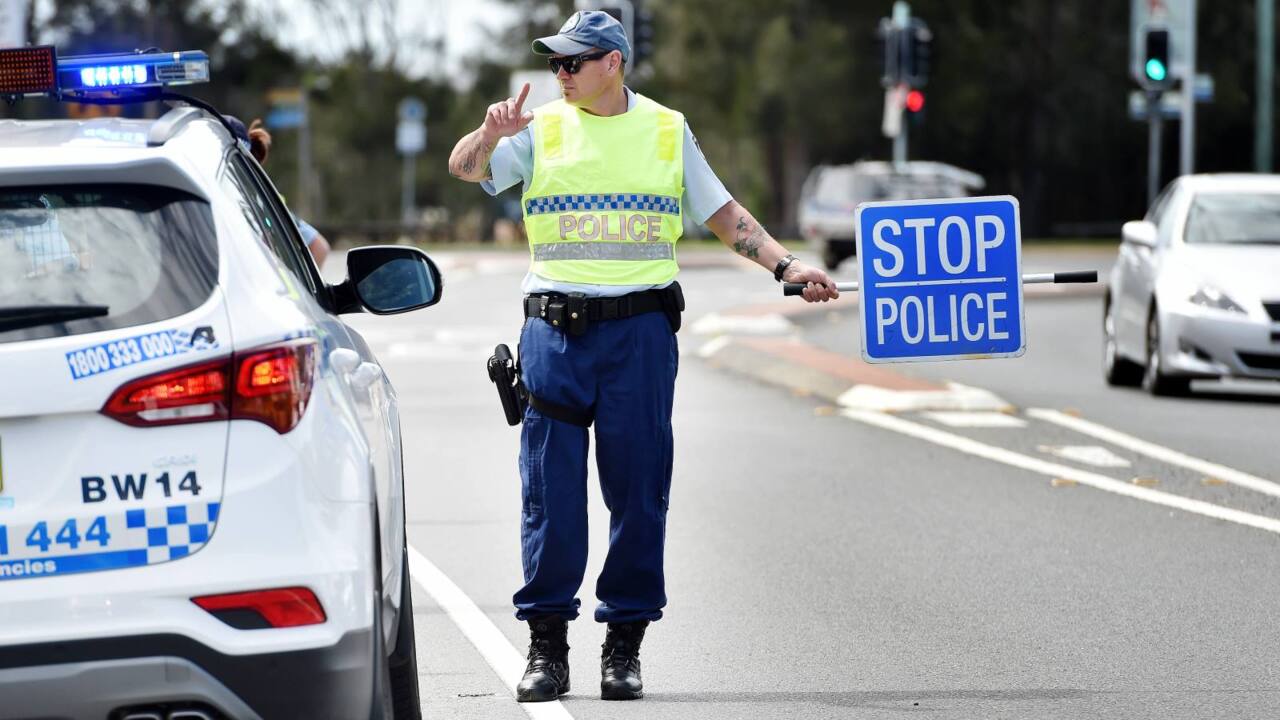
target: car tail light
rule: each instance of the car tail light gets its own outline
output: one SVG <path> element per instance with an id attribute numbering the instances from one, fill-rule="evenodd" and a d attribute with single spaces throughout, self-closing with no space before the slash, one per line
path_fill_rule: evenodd
<path id="1" fill-rule="evenodd" d="M 229 402 L 228 359 L 222 359 L 181 368 L 133 380 L 116 390 L 101 410 L 104 414 L 126 424 L 143 427 L 228 419 Z"/>
<path id="2" fill-rule="evenodd" d="M 308 403 L 313 383 L 315 345 L 313 341 L 302 341 L 236 355 L 236 383 L 231 412 L 231 419 L 248 419 L 261 421 L 282 434 L 291 431 L 300 420 Z"/>
<path id="3" fill-rule="evenodd" d="M 311 340 L 302 340 L 237 353 L 230 358 L 196 364 L 133 380 L 117 389 L 102 408 L 102 414 L 137 428 L 232 419 L 245 419 L 263 422 L 281 434 L 290 432 L 300 420 L 309 401 L 314 378 L 315 343 Z"/>
<path id="4" fill-rule="evenodd" d="M 292 587 L 196 597 L 191 600 L 198 606 L 232 625 L 245 629 L 256 626 L 234 620 L 235 614 L 247 611 L 255 613 L 262 618 L 270 628 L 294 627 L 324 623 L 327 619 L 322 606 L 312 590 L 304 587 Z"/>

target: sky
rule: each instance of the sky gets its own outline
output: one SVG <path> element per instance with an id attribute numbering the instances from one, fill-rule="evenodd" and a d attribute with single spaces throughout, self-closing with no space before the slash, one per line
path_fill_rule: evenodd
<path id="1" fill-rule="evenodd" d="M 373 7 L 379 5 L 394 7 L 397 29 L 406 37 L 419 37 L 438 42 L 439 51 L 424 51 L 403 59 L 402 66 L 411 75 L 452 79 L 456 86 L 470 85 L 471 75 L 467 70 L 466 59 L 478 52 L 490 56 L 500 53 L 501 49 L 491 47 L 490 38 L 515 22 L 516 14 L 510 6 L 498 0 L 384 0 L 380 3 L 355 0 L 355 6 Z M 340 35 L 322 27 L 322 21 L 312 13 L 297 12 L 296 8 L 307 4 L 293 0 L 250 0 L 252 4 L 271 10 L 287 9 L 291 21 L 282 32 L 282 40 L 287 46 L 312 51 L 326 59 L 340 54 L 343 43 Z"/>

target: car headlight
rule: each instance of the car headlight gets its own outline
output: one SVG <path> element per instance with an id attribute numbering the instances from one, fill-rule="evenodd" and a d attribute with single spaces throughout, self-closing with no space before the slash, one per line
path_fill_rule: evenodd
<path id="1" fill-rule="evenodd" d="M 1243 314 L 1247 314 L 1246 310 L 1215 286 L 1206 284 L 1199 287 L 1189 300 L 1192 304 L 1210 308 Z"/>

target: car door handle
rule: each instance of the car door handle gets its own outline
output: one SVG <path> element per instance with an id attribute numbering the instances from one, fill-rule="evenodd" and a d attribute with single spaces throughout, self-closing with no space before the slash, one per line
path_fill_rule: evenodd
<path id="1" fill-rule="evenodd" d="M 359 367 L 361 360 L 358 353 L 348 348 L 337 348 L 330 352 L 329 357 L 330 364 L 340 373 L 344 375 L 348 375 Z"/>
<path id="2" fill-rule="evenodd" d="M 364 390 L 368 388 L 382 375 L 382 369 L 377 364 L 369 362 L 362 362 L 355 371 L 350 374 L 350 382 L 353 388 Z"/>

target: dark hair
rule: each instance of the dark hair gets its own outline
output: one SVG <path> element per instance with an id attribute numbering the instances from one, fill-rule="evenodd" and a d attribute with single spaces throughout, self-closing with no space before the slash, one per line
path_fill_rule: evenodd
<path id="1" fill-rule="evenodd" d="M 272 142 L 272 138 L 270 134 L 264 126 L 262 120 L 259 118 L 253 120 L 248 129 L 250 152 L 260 164 L 265 164 L 269 153 Z"/>

